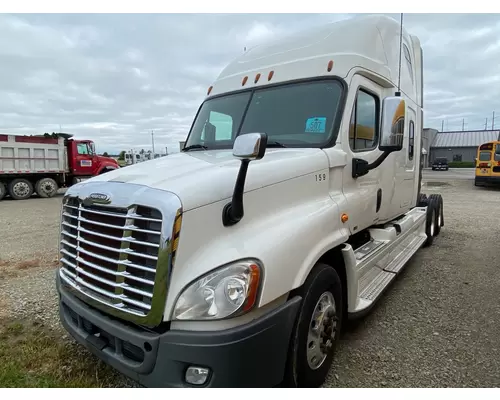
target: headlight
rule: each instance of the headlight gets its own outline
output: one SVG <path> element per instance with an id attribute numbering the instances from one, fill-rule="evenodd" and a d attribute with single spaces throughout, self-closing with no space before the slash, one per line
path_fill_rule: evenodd
<path id="1" fill-rule="evenodd" d="M 256 301 L 262 275 L 262 268 L 256 261 L 246 260 L 230 264 L 196 280 L 186 288 L 178 299 L 174 309 L 173 320 L 214 320 L 239 315 L 252 309 Z"/>

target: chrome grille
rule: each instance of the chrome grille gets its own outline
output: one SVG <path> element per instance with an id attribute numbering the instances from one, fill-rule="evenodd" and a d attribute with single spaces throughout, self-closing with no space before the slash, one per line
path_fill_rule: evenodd
<path id="1" fill-rule="evenodd" d="M 114 206 L 94 205 L 87 206 L 79 197 L 67 197 L 63 205 L 61 227 L 61 273 L 72 286 L 105 304 L 123 311 L 140 316 L 146 316 L 151 309 L 162 230 L 162 213 L 157 209 L 140 205 L 123 208 Z"/>

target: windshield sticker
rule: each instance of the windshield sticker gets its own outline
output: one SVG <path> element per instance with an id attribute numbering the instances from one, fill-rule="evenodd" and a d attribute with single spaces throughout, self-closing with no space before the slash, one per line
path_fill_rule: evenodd
<path id="1" fill-rule="evenodd" d="M 305 132 L 308 133 L 325 133 L 326 129 L 326 117 L 314 117 L 306 120 Z"/>

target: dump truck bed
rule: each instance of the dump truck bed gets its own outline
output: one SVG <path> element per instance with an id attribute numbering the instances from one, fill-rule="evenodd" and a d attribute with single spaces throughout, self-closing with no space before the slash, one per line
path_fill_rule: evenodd
<path id="1" fill-rule="evenodd" d="M 49 138 L 37 136 L 24 136 L 0 134 L 0 175 L 27 174 L 61 173 L 68 172 L 67 157 L 67 152 L 64 138 Z"/>

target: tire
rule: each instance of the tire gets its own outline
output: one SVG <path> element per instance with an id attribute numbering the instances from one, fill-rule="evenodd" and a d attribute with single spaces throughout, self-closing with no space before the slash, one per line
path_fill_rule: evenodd
<path id="1" fill-rule="evenodd" d="M 16 200 L 24 200 L 29 199 L 32 195 L 34 191 L 32 183 L 26 179 L 21 178 L 19 179 L 15 179 L 9 183 L 8 188 L 9 195 Z"/>
<path id="2" fill-rule="evenodd" d="M 55 196 L 59 188 L 57 183 L 54 179 L 50 178 L 43 178 L 38 181 L 37 181 L 35 185 L 35 189 L 38 195 L 43 198 L 50 198 Z"/>
<path id="3" fill-rule="evenodd" d="M 435 171 L 437 169 L 433 167 L 432 166 L 432 170 Z"/>
<path id="4" fill-rule="evenodd" d="M 427 206 L 428 200 L 427 195 L 420 193 L 419 198 L 417 203 L 417 207 L 423 207 Z"/>
<path id="5" fill-rule="evenodd" d="M 427 239 L 424 244 L 424 247 L 428 247 L 432 245 L 435 235 L 435 225 L 437 220 L 436 215 L 436 199 L 429 196 L 427 207 L 426 219 L 425 230 L 426 236 L 427 234 Z"/>
<path id="6" fill-rule="evenodd" d="M 318 263 L 313 269 L 302 287 L 297 292 L 303 298 L 291 337 L 287 363 L 283 385 L 289 387 L 319 387 L 324 383 L 331 366 L 336 346 L 339 340 L 344 310 L 342 294 L 342 283 L 335 269 L 325 264 Z M 316 354 L 316 360 L 319 364 L 311 366 L 309 360 L 313 359 L 309 346 L 315 342 L 315 338 L 310 334 L 314 332 L 312 325 L 318 322 L 312 321 L 313 315 L 318 315 L 325 324 L 319 323 L 320 332 L 326 336 L 322 340 L 328 346 L 326 351 L 322 349 L 326 354 Z M 322 300 L 326 306 L 321 312 L 318 307 Z M 335 307 L 327 306 L 328 302 L 333 303 Z M 328 336 L 329 329 L 334 338 Z M 314 347 L 318 349 L 318 341 Z"/>
<path id="7" fill-rule="evenodd" d="M 4 183 L 2 182 L 0 182 L 0 200 L 1 200 L 5 197 L 7 193 L 7 189 Z"/>
<path id="8" fill-rule="evenodd" d="M 441 230 L 441 227 L 445 226 L 444 225 L 444 220 L 443 201 L 442 196 L 438 194 L 431 194 L 429 197 L 430 200 L 432 198 L 436 205 L 436 218 L 435 225 L 434 236 L 438 236 Z"/>

